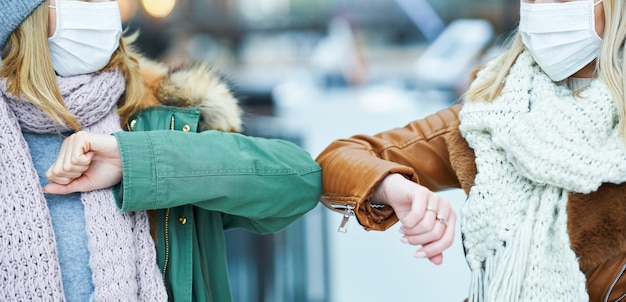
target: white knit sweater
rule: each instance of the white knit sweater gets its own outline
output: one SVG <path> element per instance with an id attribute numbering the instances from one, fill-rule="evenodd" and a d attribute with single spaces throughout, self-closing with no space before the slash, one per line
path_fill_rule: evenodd
<path id="1" fill-rule="evenodd" d="M 569 192 L 588 193 L 596 190 L 603 182 L 620 183 L 626 181 L 626 148 L 619 135 L 617 115 L 610 91 L 602 79 L 595 80 L 576 98 L 567 86 L 554 83 L 537 66 L 529 53 L 525 52 L 520 55 L 510 71 L 501 95 L 490 103 L 466 100 L 460 114 L 460 129 L 476 156 L 477 175 L 467 201 L 462 210 L 462 229 L 467 260 L 472 271 L 472 282 L 470 301 L 588 301 L 584 275 L 579 269 L 576 256 L 570 247 L 567 231 L 567 197 Z M 491 64 L 478 74 L 477 83 L 499 66 Z"/>

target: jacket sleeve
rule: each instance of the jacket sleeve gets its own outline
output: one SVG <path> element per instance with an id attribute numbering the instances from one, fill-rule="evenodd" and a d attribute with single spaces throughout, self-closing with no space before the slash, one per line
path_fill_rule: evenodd
<path id="1" fill-rule="evenodd" d="M 420 120 L 416 120 L 401 128 L 394 129 L 371 136 L 357 135 L 347 139 L 340 139 L 330 144 L 316 159 L 322 168 L 323 190 L 322 203 L 332 209 L 343 208 L 348 205 L 354 212 L 360 224 L 368 230 L 386 230 L 398 220 L 390 207 L 374 208 L 368 201 L 377 185 L 390 173 L 398 173 L 434 191 L 461 186 L 450 160 L 446 137 L 458 123 L 458 115 L 461 105 L 457 104 Z"/>
<path id="2" fill-rule="evenodd" d="M 212 130 L 198 133 L 162 130 L 156 131 L 122 132 L 114 134 L 118 141 L 122 158 L 123 178 L 120 190 L 116 197 L 120 209 L 127 211 L 161 209 L 191 204 L 204 209 L 224 213 L 226 222 L 233 222 L 229 227 L 243 226 L 261 232 L 271 232 L 285 227 L 317 205 L 321 192 L 321 173 L 319 165 L 311 158 L 310 154 L 294 144 L 283 140 L 261 138 Z"/>

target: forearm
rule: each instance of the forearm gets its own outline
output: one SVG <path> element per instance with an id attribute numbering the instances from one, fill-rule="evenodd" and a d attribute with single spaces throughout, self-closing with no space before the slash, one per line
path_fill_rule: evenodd
<path id="1" fill-rule="evenodd" d="M 323 168 L 324 194 L 331 198 L 335 196 L 343 198 L 358 199 L 369 198 L 372 193 L 372 189 L 376 186 L 390 173 L 400 173 L 434 191 L 452 187 L 458 187 L 459 183 L 450 160 L 445 136 L 450 132 L 450 128 L 457 118 L 457 106 L 444 110 L 423 119 L 415 121 L 402 128 L 394 129 L 370 136 L 366 135 L 357 135 L 350 138 L 337 140 L 331 144 L 318 156 L 317 160 Z"/>
<path id="2" fill-rule="evenodd" d="M 192 204 L 207 209 L 235 215 L 253 216 L 292 215 L 306 211 L 314 206 L 320 194 L 321 179 L 320 168 L 311 158 L 309 154 L 293 144 L 283 141 L 249 137 L 239 134 L 210 131 L 199 133 L 188 133 L 167 131 L 116 133 L 122 156 L 123 174 L 123 199 L 118 203 L 123 210 L 139 210 L 174 207 L 185 204 Z M 307 200 L 308 204 L 294 201 Z"/>
<path id="3" fill-rule="evenodd" d="M 352 206 L 360 222 L 367 228 L 379 229 L 388 227 L 393 220 L 389 213 L 372 209 L 368 202 L 383 180 L 392 173 L 397 173 L 434 191 L 461 186 L 450 161 L 446 137 L 457 120 L 457 113 L 461 106 L 454 106 L 449 109 L 443 110 L 424 119 L 415 121 L 402 128 L 394 129 L 371 136 L 359 135 L 333 142 L 316 158 L 322 167 L 323 177 L 323 194 L 322 201 L 328 206 L 333 207 L 333 204 Z"/>
<path id="4" fill-rule="evenodd" d="M 345 202 L 360 203 L 371 197 L 375 189 L 385 177 L 391 173 L 399 173 L 411 177 L 415 176 L 414 170 L 407 166 L 396 163 L 380 157 L 370 146 L 366 141 L 352 138 L 352 139 L 337 140 L 330 145 L 318 156 L 317 160 L 323 168 L 323 191 L 325 200 L 332 202 Z M 412 179 L 417 181 L 417 177 Z"/>

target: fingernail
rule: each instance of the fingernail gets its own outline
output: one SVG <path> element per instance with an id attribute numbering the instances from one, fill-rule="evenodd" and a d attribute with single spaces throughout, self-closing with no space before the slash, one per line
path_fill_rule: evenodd
<path id="1" fill-rule="evenodd" d="M 402 243 L 407 244 L 408 244 L 408 239 L 406 237 L 402 237 L 401 240 Z"/>
<path id="2" fill-rule="evenodd" d="M 419 258 L 425 258 L 427 257 L 426 253 L 419 251 L 421 252 L 416 252 L 414 255 L 414 257 Z"/>

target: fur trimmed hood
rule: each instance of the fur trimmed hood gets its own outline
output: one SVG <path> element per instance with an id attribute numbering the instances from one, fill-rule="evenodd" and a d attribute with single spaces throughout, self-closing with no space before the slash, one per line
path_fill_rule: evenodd
<path id="1" fill-rule="evenodd" d="M 227 84 L 223 81 L 207 63 L 195 63 L 174 68 L 170 68 L 164 64 L 144 58 L 140 58 L 140 70 L 146 89 L 144 98 L 139 110 L 160 105 L 182 107 L 192 107 L 197 106 L 201 112 L 201 122 L 199 126 L 200 130 L 217 130 L 231 132 L 242 132 L 242 110 Z"/>

